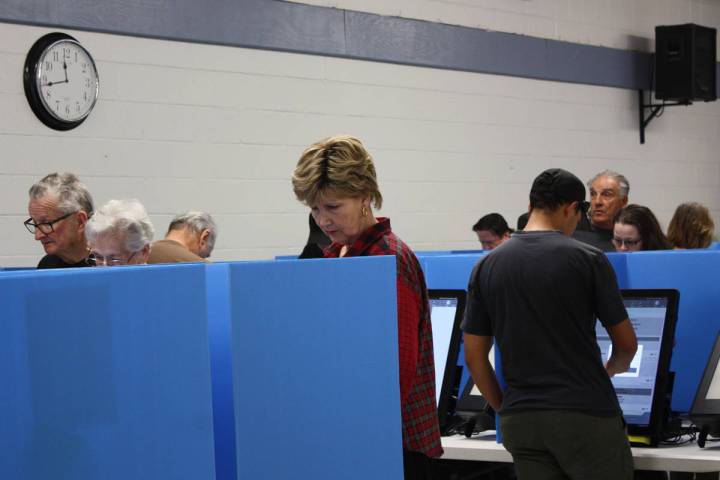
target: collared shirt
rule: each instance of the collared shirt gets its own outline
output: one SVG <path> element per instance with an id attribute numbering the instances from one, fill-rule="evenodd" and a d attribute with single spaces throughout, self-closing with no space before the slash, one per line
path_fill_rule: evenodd
<path id="1" fill-rule="evenodd" d="M 386 255 L 395 255 L 397 260 L 397 278 L 398 328 L 403 445 L 404 450 L 420 452 L 430 457 L 439 457 L 443 452 L 440 441 L 435 391 L 435 378 L 430 311 L 424 277 L 418 261 L 411 249 L 391 231 L 389 218 L 378 218 L 378 222 L 366 230 L 348 249 L 344 257 Z M 343 245 L 333 243 L 324 250 L 325 258 L 339 258 Z"/>

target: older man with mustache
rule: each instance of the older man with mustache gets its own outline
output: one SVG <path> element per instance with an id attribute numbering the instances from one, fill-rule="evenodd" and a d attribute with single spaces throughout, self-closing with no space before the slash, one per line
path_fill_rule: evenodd
<path id="1" fill-rule="evenodd" d="M 591 207 L 588 215 L 590 224 L 583 230 L 577 230 L 573 236 L 578 240 L 596 247 L 606 252 L 614 252 L 615 248 L 612 242 L 614 218 L 618 211 L 628 204 L 630 186 L 625 176 L 612 170 L 606 170 L 594 176 L 587 184 L 589 190 Z"/>

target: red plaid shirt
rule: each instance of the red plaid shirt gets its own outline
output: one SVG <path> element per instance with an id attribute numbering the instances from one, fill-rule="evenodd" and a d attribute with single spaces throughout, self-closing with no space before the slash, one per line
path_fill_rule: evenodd
<path id="1" fill-rule="evenodd" d="M 439 457 L 443 452 L 440 441 L 435 390 L 435 378 L 430 311 L 424 277 L 418 261 L 411 249 L 391 231 L 389 218 L 378 218 L 378 223 L 367 229 L 348 249 L 344 257 L 384 255 L 395 255 L 397 260 L 397 281 L 398 327 L 403 446 L 404 450 L 420 452 L 430 457 Z M 325 257 L 339 257 L 342 245 L 334 243 L 324 250 Z"/>

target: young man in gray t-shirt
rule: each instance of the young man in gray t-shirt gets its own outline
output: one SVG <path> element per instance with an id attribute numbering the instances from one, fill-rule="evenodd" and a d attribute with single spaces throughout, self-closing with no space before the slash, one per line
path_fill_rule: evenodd
<path id="1" fill-rule="evenodd" d="M 470 279 L 466 317 L 463 323 L 466 362 L 478 387 L 493 408 L 499 412 L 504 445 L 513 456 L 518 478 L 631 479 L 633 475 L 632 458 L 620 410 L 610 377 L 627 370 L 637 348 L 635 333 L 625 310 L 613 270 L 604 254 L 600 250 L 570 238 L 586 206 L 584 185 L 576 176 L 562 169 L 549 169 L 534 180 L 530 195 L 530 217 L 526 228 L 482 259 L 475 268 Z M 603 365 L 595 334 L 596 318 L 608 330 L 613 346 L 611 358 Z M 507 389 L 502 393 L 488 358 L 494 337 L 500 352 Z"/>

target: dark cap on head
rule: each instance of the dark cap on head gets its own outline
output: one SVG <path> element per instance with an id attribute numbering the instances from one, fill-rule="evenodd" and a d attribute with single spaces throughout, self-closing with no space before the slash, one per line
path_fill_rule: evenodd
<path id="1" fill-rule="evenodd" d="M 582 203 L 585 199 L 586 193 L 585 188 L 581 180 L 573 174 L 563 169 L 558 168 L 554 168 L 543 171 L 534 181 L 531 188 L 530 197 L 530 207 L 547 210 L 554 210 L 562 205 L 576 201 Z"/>

